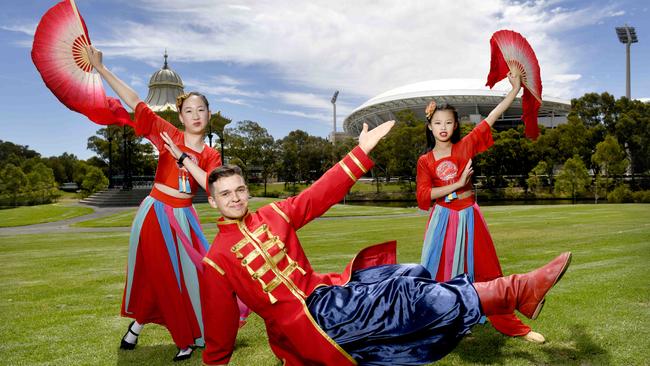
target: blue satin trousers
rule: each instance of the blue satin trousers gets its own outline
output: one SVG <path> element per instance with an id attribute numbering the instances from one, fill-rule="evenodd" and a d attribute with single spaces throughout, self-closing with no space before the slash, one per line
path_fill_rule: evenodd
<path id="1" fill-rule="evenodd" d="M 321 328 L 361 365 L 417 365 L 429 363 L 439 359 L 451 352 L 472 326 L 478 323 L 482 315 L 478 296 L 467 275 L 460 275 L 445 283 L 436 282 L 428 271 L 420 265 L 382 265 L 354 272 L 350 282 L 343 286 L 318 287 L 307 299 L 309 311 Z"/>

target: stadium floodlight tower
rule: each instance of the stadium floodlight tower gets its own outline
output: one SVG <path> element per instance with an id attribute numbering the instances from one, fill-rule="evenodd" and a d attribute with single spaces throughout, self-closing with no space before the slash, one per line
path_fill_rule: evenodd
<path id="1" fill-rule="evenodd" d="M 631 27 L 626 24 L 625 26 L 621 27 L 616 27 L 616 32 L 620 42 L 626 45 L 626 96 L 629 100 L 631 98 L 630 71 L 630 47 L 632 43 L 637 43 L 638 39 L 634 27 Z"/>
<path id="2" fill-rule="evenodd" d="M 333 95 L 331 99 L 331 102 L 333 106 L 333 129 L 332 136 L 331 140 L 333 144 L 335 143 L 336 135 L 336 102 L 339 92 L 340 91 L 336 90 Z"/>

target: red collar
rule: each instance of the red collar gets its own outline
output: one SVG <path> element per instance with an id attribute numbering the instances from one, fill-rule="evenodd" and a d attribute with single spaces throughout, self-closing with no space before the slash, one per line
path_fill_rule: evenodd
<path id="1" fill-rule="evenodd" d="M 243 222 L 249 226 L 253 218 L 249 210 L 242 218 L 238 219 L 234 219 L 226 218 L 222 216 L 217 220 L 217 224 L 220 232 L 235 231 L 239 231 L 238 226 Z"/>

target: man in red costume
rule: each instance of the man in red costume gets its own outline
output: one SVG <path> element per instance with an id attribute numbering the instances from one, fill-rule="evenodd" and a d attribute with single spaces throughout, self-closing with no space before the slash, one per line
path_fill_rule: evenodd
<path id="1" fill-rule="evenodd" d="M 560 278 L 570 263 L 570 253 L 564 253 L 545 266 L 528 274 L 508 276 L 489 282 L 471 284 L 466 274 L 438 284 L 421 265 L 396 265 L 396 242 L 388 242 L 363 249 L 341 273 L 320 274 L 312 269 L 295 232 L 341 200 L 353 184 L 374 165 L 367 154 L 394 125 L 392 120 L 368 132 L 366 124 L 359 138 L 359 145 L 310 187 L 298 195 L 263 207 L 254 212 L 248 212 L 248 191 L 239 167 L 231 166 L 217 168 L 209 176 L 210 204 L 224 215 L 218 221 L 219 233 L 204 260 L 206 267 L 202 296 L 204 315 L 206 348 L 203 353 L 204 363 L 211 365 L 227 365 L 234 349 L 237 330 L 237 296 L 264 320 L 271 348 L 284 365 L 384 365 L 429 363 L 445 356 L 483 315 L 511 313 L 516 309 L 529 318 L 536 318 L 548 291 Z"/>

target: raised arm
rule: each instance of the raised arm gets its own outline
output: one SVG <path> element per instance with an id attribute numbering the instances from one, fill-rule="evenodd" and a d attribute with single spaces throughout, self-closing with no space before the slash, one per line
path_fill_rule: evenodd
<path id="1" fill-rule="evenodd" d="M 135 91 L 115 75 L 108 69 L 104 66 L 102 58 L 102 52 L 91 46 L 85 46 L 85 51 L 87 52 L 89 60 L 91 64 L 119 97 L 126 104 L 134 111 L 137 105 L 141 100 Z"/>
<path id="2" fill-rule="evenodd" d="M 516 97 L 521 87 L 521 79 L 519 73 L 513 73 L 512 71 L 508 73 L 508 77 L 509 81 L 512 86 L 511 90 L 505 97 L 490 113 L 484 120 L 492 127 L 496 121 L 510 106 Z"/>

